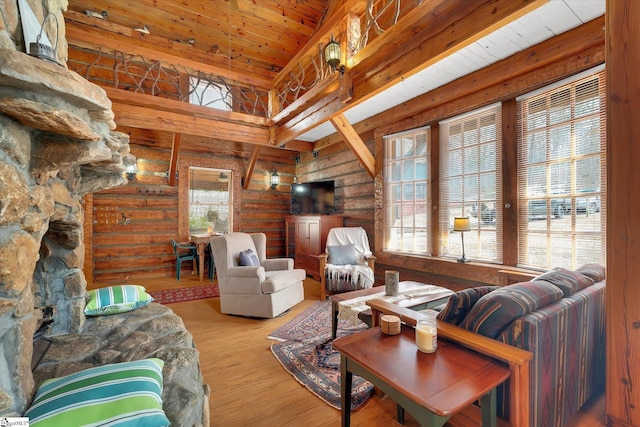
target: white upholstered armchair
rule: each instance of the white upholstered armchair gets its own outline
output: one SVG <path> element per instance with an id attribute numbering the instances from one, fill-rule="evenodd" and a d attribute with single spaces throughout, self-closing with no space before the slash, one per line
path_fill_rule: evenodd
<path id="1" fill-rule="evenodd" d="M 236 232 L 213 237 L 210 242 L 220 290 L 221 313 L 264 318 L 272 318 L 278 316 L 304 299 L 303 281 L 307 275 L 304 269 L 293 269 L 293 258 L 266 259 L 266 237 L 264 233 L 249 234 Z"/>
<path id="2" fill-rule="evenodd" d="M 319 256 L 321 284 L 321 300 L 325 299 L 327 294 L 331 294 L 371 288 L 374 282 L 374 275 L 375 257 L 370 250 L 368 238 L 365 230 L 361 227 L 337 227 L 330 230 L 327 236 L 326 251 Z"/>

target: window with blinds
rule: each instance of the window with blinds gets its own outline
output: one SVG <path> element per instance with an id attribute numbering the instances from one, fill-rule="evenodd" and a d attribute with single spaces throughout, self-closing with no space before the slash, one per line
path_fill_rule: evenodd
<path id="1" fill-rule="evenodd" d="M 444 256 L 459 256 L 463 253 L 459 233 L 453 231 L 454 217 L 470 217 L 471 231 L 465 232 L 465 250 L 467 257 L 476 260 L 502 262 L 502 237 L 501 204 L 502 198 L 501 149 L 501 104 L 494 104 L 471 113 L 449 119 L 440 123 L 440 140 L 441 144 L 440 169 L 441 173 L 440 186 L 440 253 Z"/>
<path id="2" fill-rule="evenodd" d="M 384 250 L 429 255 L 432 251 L 429 229 L 431 203 L 428 196 L 430 192 L 430 182 L 429 127 L 385 137 L 384 166 Z"/>
<path id="3" fill-rule="evenodd" d="M 605 71 L 595 70 L 518 99 L 518 167 L 519 265 L 546 268 L 561 267 L 573 269 L 590 262 L 605 263 L 606 244 L 605 239 L 606 201 L 606 160 Z"/>

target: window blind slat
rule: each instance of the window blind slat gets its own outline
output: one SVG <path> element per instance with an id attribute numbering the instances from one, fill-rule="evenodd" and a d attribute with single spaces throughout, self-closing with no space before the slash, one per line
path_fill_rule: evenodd
<path id="1" fill-rule="evenodd" d="M 440 122 L 440 136 L 441 150 L 440 169 L 441 173 L 440 186 L 440 255 L 459 257 L 462 253 L 461 237 L 452 231 L 454 217 L 470 217 L 471 231 L 465 233 L 465 253 L 471 259 L 502 263 L 502 223 L 500 206 L 502 206 L 501 141 L 501 104 L 494 104 L 485 108 Z"/>
<path id="2" fill-rule="evenodd" d="M 537 90 L 534 96 L 524 96 L 518 102 L 518 236 L 519 240 L 518 257 L 520 266 L 544 268 L 563 267 L 573 269 L 590 262 L 605 263 L 606 245 L 606 208 L 604 204 L 606 197 L 606 147 L 605 74 L 602 69 L 589 75 L 583 75 L 560 86 L 555 85 L 546 90 Z"/>

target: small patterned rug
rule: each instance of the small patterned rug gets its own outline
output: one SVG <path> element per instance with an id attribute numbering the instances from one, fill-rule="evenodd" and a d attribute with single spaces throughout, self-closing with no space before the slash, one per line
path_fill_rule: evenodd
<path id="1" fill-rule="evenodd" d="M 321 301 L 314 304 L 290 321 L 268 336 L 281 342 L 271 344 L 271 351 L 284 368 L 299 382 L 326 403 L 339 410 L 341 405 L 340 372 L 340 353 L 333 348 L 333 342 L 330 338 L 331 334 L 331 303 Z M 373 394 L 373 385 L 362 378 L 354 375 L 352 387 L 352 410 L 359 409 Z M 341 320 L 338 325 L 338 337 L 346 335 L 367 328 L 364 323 L 355 326 Z"/>
<path id="2" fill-rule="evenodd" d="M 154 301 L 162 304 L 168 304 L 201 299 L 211 298 L 220 296 L 219 290 L 217 284 L 210 284 L 201 286 L 180 288 L 148 292 L 154 299 Z"/>
<path id="3" fill-rule="evenodd" d="M 313 337 L 318 337 L 322 336 L 329 340 L 331 333 L 331 301 L 317 301 L 295 317 L 271 333 L 267 338 L 280 341 L 298 340 Z M 352 333 L 366 328 L 366 324 L 362 321 L 356 325 L 344 320 L 339 320 L 337 334 L 338 337 Z"/>

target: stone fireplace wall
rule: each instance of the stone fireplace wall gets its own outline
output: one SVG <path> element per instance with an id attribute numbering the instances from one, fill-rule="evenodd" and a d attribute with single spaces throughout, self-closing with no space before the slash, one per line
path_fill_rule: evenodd
<path id="1" fill-rule="evenodd" d="M 86 281 L 82 271 L 84 257 L 82 196 L 91 192 L 127 184 L 123 173 L 127 165 L 136 161 L 129 153 L 128 135 L 116 132 L 110 101 L 103 90 L 66 68 L 67 49 L 64 37 L 64 19 L 62 13 L 68 3 L 63 0 L 28 0 L 36 18 L 41 22 L 50 13 L 57 17 L 57 28 L 53 19 L 46 20 L 45 30 L 51 40 L 58 38 L 57 49 L 58 64 L 25 54 L 20 11 L 17 1 L 2 0 L 0 4 L 0 168 L 0 415 L 9 416 L 23 413 L 32 396 L 35 387 L 31 367 L 34 333 L 42 325 L 43 307 L 50 307 L 53 321 L 44 332 L 49 336 L 79 333 L 85 322 L 83 311 L 86 294 Z"/>

